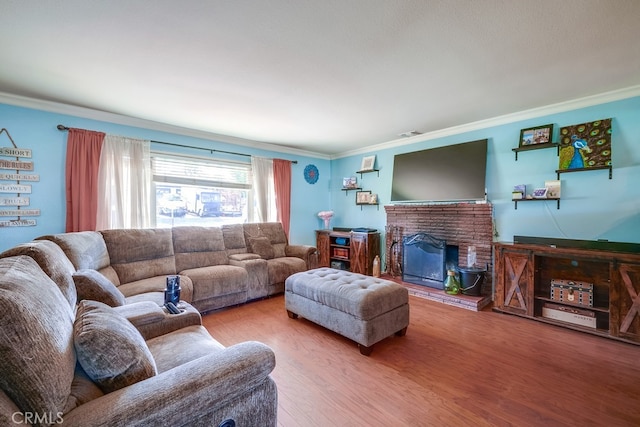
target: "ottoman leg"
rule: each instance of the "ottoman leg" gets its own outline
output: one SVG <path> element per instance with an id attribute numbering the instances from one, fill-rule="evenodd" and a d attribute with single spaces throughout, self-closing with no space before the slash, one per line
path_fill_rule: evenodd
<path id="1" fill-rule="evenodd" d="M 399 331 L 398 331 L 394 334 L 399 337 L 405 336 L 407 331 L 407 327 L 405 327 Z"/>
<path id="2" fill-rule="evenodd" d="M 371 352 L 372 353 L 374 345 L 368 346 L 369 347 L 359 344 L 358 345 L 359 349 L 361 354 L 365 356 L 370 356 Z"/>
<path id="3" fill-rule="evenodd" d="M 292 319 L 297 319 L 298 317 L 298 315 L 297 314 L 292 312 L 289 310 L 287 310 L 288 317 Z"/>

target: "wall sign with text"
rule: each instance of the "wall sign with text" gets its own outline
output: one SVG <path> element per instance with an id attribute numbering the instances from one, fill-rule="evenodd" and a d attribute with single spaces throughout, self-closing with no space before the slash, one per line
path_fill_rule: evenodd
<path id="1" fill-rule="evenodd" d="M 6 128 L 1 128 L 0 135 L 5 132 L 13 147 L 0 147 L 0 228 L 7 227 L 14 227 L 35 226 L 38 221 L 29 217 L 40 216 L 40 209 L 30 208 L 30 196 L 32 192 L 32 182 L 39 182 L 39 175 L 32 173 L 35 164 L 30 160 L 23 160 L 32 158 L 32 150 L 18 148 Z"/>

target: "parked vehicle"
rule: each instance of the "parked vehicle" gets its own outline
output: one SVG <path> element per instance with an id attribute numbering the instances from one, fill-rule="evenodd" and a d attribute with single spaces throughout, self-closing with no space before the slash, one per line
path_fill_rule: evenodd
<path id="1" fill-rule="evenodd" d="M 196 197 L 196 213 L 200 216 L 221 216 L 221 196 L 220 192 L 210 191 L 201 191 Z"/>
<path id="2" fill-rule="evenodd" d="M 187 206 L 186 202 L 182 198 L 182 197 L 176 194 L 167 194 L 161 198 L 158 204 L 158 210 L 159 214 L 164 215 L 175 217 L 184 217 L 187 212 Z"/>

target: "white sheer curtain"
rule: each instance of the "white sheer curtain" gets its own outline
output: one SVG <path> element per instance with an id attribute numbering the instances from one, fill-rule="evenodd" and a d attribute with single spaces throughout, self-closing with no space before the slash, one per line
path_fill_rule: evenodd
<path id="1" fill-rule="evenodd" d="M 147 228 L 151 226 L 150 192 L 151 186 L 150 141 L 110 135 L 106 135 L 102 149 L 98 177 L 98 205 L 96 229 L 137 228 Z"/>
<path id="2" fill-rule="evenodd" d="M 251 156 L 252 174 L 252 186 L 254 195 L 256 216 L 255 222 L 259 222 L 276 221 L 277 219 L 275 200 L 275 191 L 274 182 L 273 163 L 272 159 Z"/>

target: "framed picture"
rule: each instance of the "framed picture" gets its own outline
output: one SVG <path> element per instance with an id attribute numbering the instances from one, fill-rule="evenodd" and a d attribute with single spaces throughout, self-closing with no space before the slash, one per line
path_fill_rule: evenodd
<path id="1" fill-rule="evenodd" d="M 357 177 L 353 176 L 351 177 L 343 177 L 343 188 L 346 189 L 352 189 L 357 188 Z"/>
<path id="2" fill-rule="evenodd" d="M 531 128 L 523 129 L 521 130 L 520 137 L 519 147 L 524 147 L 532 145 L 543 144 L 550 143 L 553 135 L 553 124 L 545 125 Z"/>
<path id="3" fill-rule="evenodd" d="M 559 170 L 598 168 L 612 167 L 612 148 L 611 144 L 612 122 L 612 118 L 609 118 L 560 128 L 560 133 Z"/>
<path id="4" fill-rule="evenodd" d="M 376 156 L 374 154 L 373 156 L 369 156 L 363 157 L 361 165 L 360 171 L 369 171 L 374 170 L 375 160 Z"/>
<path id="5" fill-rule="evenodd" d="M 357 191 L 356 194 L 356 205 L 359 205 L 370 204 L 371 192 L 372 191 Z"/>

